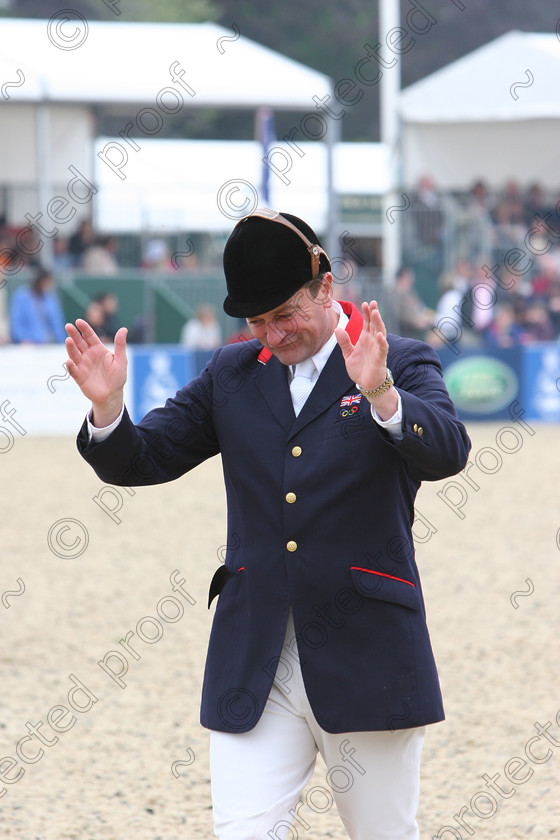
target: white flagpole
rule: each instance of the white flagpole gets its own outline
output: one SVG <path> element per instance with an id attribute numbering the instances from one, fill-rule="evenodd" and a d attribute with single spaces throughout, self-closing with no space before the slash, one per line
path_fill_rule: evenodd
<path id="1" fill-rule="evenodd" d="M 381 53 L 388 63 L 397 58 L 396 64 L 388 68 L 383 68 L 380 89 L 381 142 L 388 146 L 389 160 L 389 187 L 383 202 L 382 233 L 382 268 L 384 296 L 389 301 L 394 284 L 394 279 L 401 260 L 400 233 L 400 215 L 398 210 L 389 211 L 391 207 L 403 207 L 402 192 L 399 188 L 401 183 L 399 120 L 397 106 L 401 78 L 400 69 L 400 58 L 395 56 L 386 46 L 387 33 L 400 26 L 399 0 L 380 0 L 379 11 L 379 40 L 382 45 Z"/>

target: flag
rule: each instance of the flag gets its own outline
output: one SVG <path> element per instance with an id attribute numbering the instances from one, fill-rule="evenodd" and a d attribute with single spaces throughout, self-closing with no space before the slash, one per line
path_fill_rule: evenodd
<path id="1" fill-rule="evenodd" d="M 255 136 L 256 140 L 260 142 L 262 149 L 262 158 L 265 158 L 271 145 L 275 140 L 274 114 L 271 108 L 267 107 L 260 107 L 256 113 Z M 260 205 L 270 206 L 270 200 L 269 179 L 270 171 L 263 161 L 261 174 L 260 196 L 261 198 Z"/>
<path id="2" fill-rule="evenodd" d="M 351 406 L 355 404 L 359 404 L 361 400 L 362 394 L 355 394 L 353 395 L 347 395 L 341 400 L 340 407 Z"/>

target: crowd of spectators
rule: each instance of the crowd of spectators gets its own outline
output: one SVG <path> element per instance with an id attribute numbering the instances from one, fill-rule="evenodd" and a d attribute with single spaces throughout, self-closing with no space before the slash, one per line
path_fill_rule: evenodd
<path id="1" fill-rule="evenodd" d="M 560 281 L 555 270 L 553 284 L 544 291 L 541 285 L 542 273 L 523 285 L 514 274 L 503 275 L 496 280 L 497 274 L 488 276 L 482 266 L 476 269 L 462 260 L 453 272 L 443 274 L 440 281 L 441 293 L 435 310 L 426 306 L 414 288 L 414 271 L 406 266 L 399 270 L 395 290 L 397 321 L 396 331 L 401 335 L 422 339 L 434 346 L 491 347 L 510 347 L 560 339 Z"/>
<path id="2" fill-rule="evenodd" d="M 542 188 L 535 183 L 525 193 L 511 180 L 500 193 L 492 195 L 482 181 L 478 181 L 467 194 L 445 194 L 437 192 L 430 178 L 424 177 L 412 195 L 405 237 L 405 253 L 411 265 L 423 267 L 427 264 L 437 268 L 439 298 L 433 311 L 425 306 L 414 288 L 414 271 L 400 271 L 396 281 L 396 296 L 399 326 L 401 333 L 424 339 L 437 346 L 458 340 L 465 346 L 507 347 L 560 339 L 560 204 L 546 198 Z M 454 255 L 453 269 L 443 270 L 450 257 Z"/>

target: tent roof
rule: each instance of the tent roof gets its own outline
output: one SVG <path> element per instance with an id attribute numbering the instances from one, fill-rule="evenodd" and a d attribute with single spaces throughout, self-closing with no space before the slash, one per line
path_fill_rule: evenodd
<path id="1" fill-rule="evenodd" d="M 560 76 L 560 47 L 556 34 L 539 34 L 511 31 L 430 75 L 402 91 L 399 98 L 399 111 L 404 121 L 410 123 L 498 121 L 513 121 L 560 117 L 560 98 L 558 94 L 558 80 Z"/>
<path id="2" fill-rule="evenodd" d="M 156 105 L 156 95 L 165 88 L 171 88 L 181 94 L 188 107 L 217 106 L 221 107 L 250 108 L 266 105 L 279 109 L 314 110 L 313 95 L 323 97 L 333 89 L 329 78 L 248 39 L 236 28 L 235 32 L 212 23 L 180 24 L 109 22 L 87 22 L 83 19 L 62 20 L 60 12 L 57 20 L 1 19 L 2 54 L 0 60 L 0 80 L 14 80 L 14 86 L 2 85 L 11 102 L 38 102 L 46 97 L 53 102 L 64 103 Z M 176 63 L 175 73 L 184 71 L 183 82 L 196 92 L 193 97 L 180 83 L 172 81 L 170 67 Z M 178 107 L 170 92 L 163 101 L 168 108 Z M 18 69 L 25 76 L 23 84 Z"/>

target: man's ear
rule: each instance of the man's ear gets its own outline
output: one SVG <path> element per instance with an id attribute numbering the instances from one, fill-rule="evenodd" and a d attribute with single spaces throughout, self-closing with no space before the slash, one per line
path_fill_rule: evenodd
<path id="1" fill-rule="evenodd" d="M 333 294 L 333 290 L 332 286 L 333 280 L 333 276 L 331 272 L 325 272 L 322 279 L 322 283 L 318 298 L 320 302 L 325 308 L 329 308 L 332 306 Z"/>

